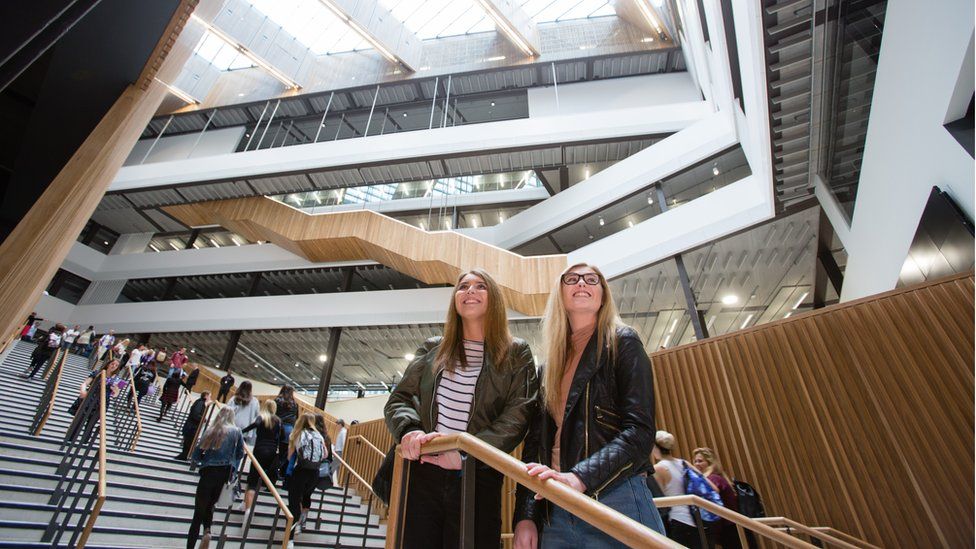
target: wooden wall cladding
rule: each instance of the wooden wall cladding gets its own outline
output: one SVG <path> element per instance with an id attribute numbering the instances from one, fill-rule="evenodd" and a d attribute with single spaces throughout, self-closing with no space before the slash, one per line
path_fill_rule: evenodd
<path id="1" fill-rule="evenodd" d="M 785 515 L 807 525 L 830 526 L 885 547 L 972 547 L 974 532 L 974 281 L 971 273 L 834 306 L 652 355 L 655 374 L 657 425 L 675 435 L 678 443 L 676 454 L 690 460 L 693 448 L 703 446 L 715 448 L 730 474 L 754 484 L 763 497 L 768 515 Z"/>

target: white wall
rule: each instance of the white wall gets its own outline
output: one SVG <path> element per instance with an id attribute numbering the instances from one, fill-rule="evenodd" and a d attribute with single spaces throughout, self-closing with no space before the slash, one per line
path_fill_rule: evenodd
<path id="1" fill-rule="evenodd" d="M 199 132 L 168 137 L 164 136 L 157 141 L 153 139 L 142 139 L 137 142 L 122 166 L 138 165 L 142 163 L 145 157 L 145 164 L 210 156 L 231 153 L 235 151 L 245 131 L 245 126 L 220 129 L 209 129 L 201 136 Z M 152 149 L 147 158 L 145 154 Z"/>
<path id="2" fill-rule="evenodd" d="M 73 320 L 75 306 L 61 299 L 45 294 L 40 299 L 34 309 L 40 317 L 46 319 L 38 324 L 42 329 L 48 329 L 56 323 L 60 322 L 69 326 L 81 323 Z"/>
<path id="3" fill-rule="evenodd" d="M 848 258 L 841 299 L 846 301 L 890 290 L 895 286 L 932 186 L 937 185 L 951 195 L 971 220 L 974 213 L 974 161 L 943 127 L 949 112 L 956 109 L 954 97 L 973 97 L 972 77 L 960 78 L 960 71 L 973 72 L 972 55 L 974 8 L 972 0 L 948 0 L 937 2 L 916 2 L 909 0 L 892 0 L 888 5 L 857 197 L 847 245 Z M 969 87 L 961 93 L 956 89 L 960 83 Z"/>
<path id="4" fill-rule="evenodd" d="M 376 395 L 362 398 L 355 398 L 336 401 L 328 401 L 325 406 L 325 412 L 337 418 L 344 419 L 347 424 L 352 420 L 356 420 L 363 422 L 383 418 L 384 414 L 383 409 L 390 395 Z"/>
<path id="5" fill-rule="evenodd" d="M 590 113 L 604 110 L 699 101 L 701 97 L 690 75 L 686 72 L 678 72 L 575 83 L 542 88 L 528 88 L 528 110 L 530 117 Z"/>

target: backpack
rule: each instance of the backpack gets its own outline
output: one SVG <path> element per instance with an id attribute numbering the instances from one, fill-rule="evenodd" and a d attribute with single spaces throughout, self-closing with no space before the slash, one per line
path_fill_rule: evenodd
<path id="1" fill-rule="evenodd" d="M 760 496 L 753 486 L 745 482 L 733 479 L 732 486 L 737 495 L 738 499 L 739 512 L 746 517 L 755 518 L 761 518 L 766 516 Z"/>
<path id="2" fill-rule="evenodd" d="M 683 473 L 685 493 L 688 495 L 693 495 L 698 496 L 711 502 L 724 507 L 722 500 L 718 492 L 712 487 L 704 476 L 694 468 L 689 466 L 687 462 L 682 461 L 684 469 Z M 708 522 L 714 522 L 722 519 L 717 515 L 712 513 L 704 509 L 699 509 L 703 521 Z"/>
<path id="3" fill-rule="evenodd" d="M 324 439 L 316 432 L 311 432 L 306 430 L 301 433 L 295 452 L 296 456 L 295 469 L 304 469 L 319 470 L 322 462 L 325 457 Z"/>

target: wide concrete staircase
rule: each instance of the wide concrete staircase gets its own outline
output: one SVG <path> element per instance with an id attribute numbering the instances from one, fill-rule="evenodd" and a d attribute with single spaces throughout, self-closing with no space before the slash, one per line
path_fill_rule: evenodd
<path id="1" fill-rule="evenodd" d="M 18 341 L 0 367 L 0 406 L 5 413 L 0 414 L 0 547 L 51 547 L 41 538 L 56 508 L 48 503 L 60 478 L 56 471 L 62 458 L 61 443 L 72 418 L 67 412 L 89 370 L 86 358 L 70 355 L 64 368 L 54 410 L 39 437 L 28 432 L 45 383 L 39 376 L 31 381 L 18 376 L 26 368 L 34 345 Z M 198 475 L 190 471 L 188 463 L 173 459 L 179 452 L 179 426 L 171 414 L 158 423 L 159 403 L 148 396 L 141 407 L 142 431 L 134 452 L 115 447 L 115 422 L 108 416 L 107 497 L 86 547 L 166 548 L 185 547 Z M 347 494 L 340 486 L 314 494 L 306 530 L 295 538 L 295 547 L 380 547 L 385 543 L 386 528 L 351 489 Z M 226 547 L 267 547 L 277 506 L 269 492 L 261 491 L 246 541 L 241 539 L 243 512 L 232 509 L 227 524 Z M 214 513 L 214 546 L 227 512 L 220 508 Z M 278 519 L 273 546 L 281 546 L 284 524 L 283 516 Z M 58 546 L 67 548 L 68 534 Z M 279 493 L 287 497 L 279 482 Z M 68 524 L 76 524 L 77 515 Z"/>

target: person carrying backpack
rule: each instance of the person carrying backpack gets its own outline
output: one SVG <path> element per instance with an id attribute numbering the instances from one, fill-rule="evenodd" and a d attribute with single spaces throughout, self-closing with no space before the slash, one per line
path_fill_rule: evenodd
<path id="1" fill-rule="evenodd" d="M 732 485 L 732 481 L 725 473 L 715 451 L 709 448 L 701 447 L 692 451 L 692 462 L 695 468 L 700 472 L 717 488 L 723 504 L 726 508 L 739 513 L 738 498 L 736 492 Z M 723 549 L 741 549 L 741 544 L 735 524 L 725 519 L 721 519 L 714 524 L 714 540 L 721 545 Z"/>
<path id="2" fill-rule="evenodd" d="M 50 331 L 46 340 L 37 346 L 31 355 L 31 364 L 29 370 L 23 376 L 32 379 L 40 369 L 51 357 L 61 345 L 63 334 L 66 329 L 63 324 L 56 324 Z"/>
<path id="3" fill-rule="evenodd" d="M 288 459 L 294 463 L 288 467 L 292 470 L 288 486 L 288 507 L 294 517 L 293 534 L 301 533 L 306 511 L 310 506 L 311 495 L 318 483 L 319 472 L 322 462 L 328 457 L 324 439 L 315 427 L 315 416 L 309 413 L 304 413 L 298 420 L 292 432 L 289 442 Z M 289 543 L 289 549 L 293 546 Z"/>
<path id="4" fill-rule="evenodd" d="M 672 454 L 675 443 L 675 436 L 665 431 L 656 431 L 652 457 L 657 461 L 654 467 L 654 476 L 666 496 L 696 495 L 722 506 L 722 501 L 715 487 L 700 473 L 684 460 L 678 458 Z M 699 531 L 690 506 L 672 506 L 669 513 L 669 521 L 666 527 L 668 537 L 678 543 L 691 549 L 704 549 L 714 545 L 710 524 L 721 518 L 703 509 L 699 510 L 705 531 Z"/>

